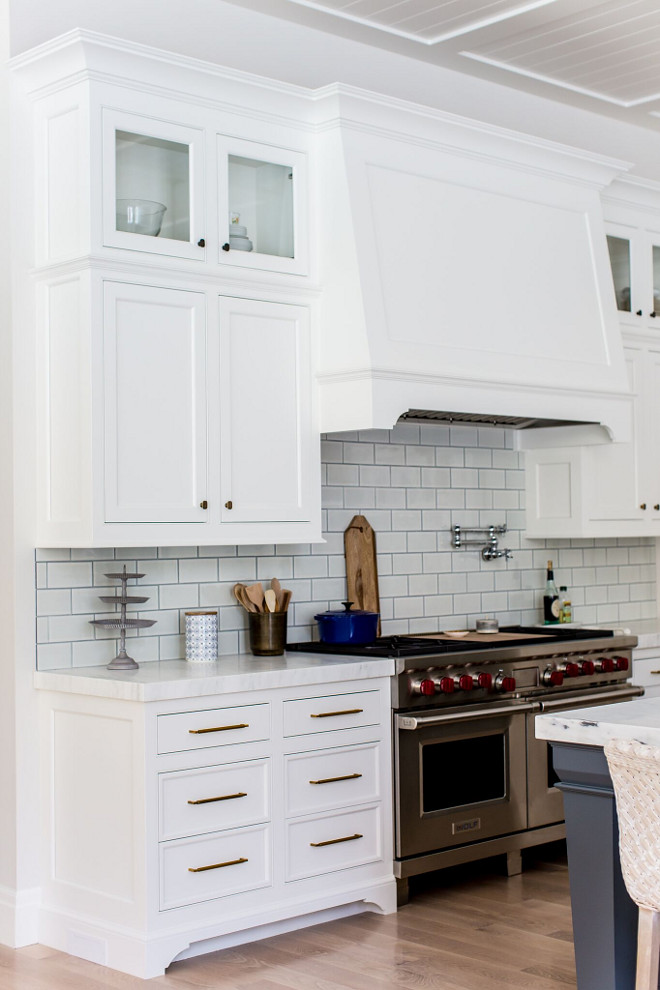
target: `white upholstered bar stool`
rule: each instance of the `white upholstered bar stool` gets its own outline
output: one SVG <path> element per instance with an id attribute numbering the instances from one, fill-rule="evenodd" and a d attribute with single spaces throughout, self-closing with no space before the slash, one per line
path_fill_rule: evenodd
<path id="1" fill-rule="evenodd" d="M 604 748 L 614 788 L 619 828 L 619 849 L 623 877 L 627 891 L 638 907 L 639 917 L 637 952 L 637 969 L 635 990 L 658 990 L 660 950 L 660 749 L 633 741 L 615 739 L 608 742 Z"/>

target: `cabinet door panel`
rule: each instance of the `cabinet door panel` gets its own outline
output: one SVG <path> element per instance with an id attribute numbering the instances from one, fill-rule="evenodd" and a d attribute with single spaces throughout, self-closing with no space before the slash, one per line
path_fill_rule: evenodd
<path id="1" fill-rule="evenodd" d="M 310 519 L 311 500 L 310 495 L 311 447 L 312 441 L 309 332 L 309 313 L 302 307 L 227 298 L 220 298 L 221 455 L 222 522 L 301 521 Z"/>
<path id="2" fill-rule="evenodd" d="M 207 514 L 199 504 L 206 496 L 206 386 L 205 382 L 206 338 L 204 297 L 198 293 L 131 284 L 105 283 L 104 361 L 105 465 L 105 519 L 109 522 L 206 522 Z"/>
<path id="3" fill-rule="evenodd" d="M 602 521 L 611 520 L 639 521 L 640 525 L 648 514 L 650 496 L 643 485 L 643 465 L 642 461 L 643 425 L 640 395 L 642 391 L 643 355 L 638 349 L 626 348 L 625 353 L 630 389 L 635 397 L 633 401 L 633 436 L 630 442 L 599 445 L 588 450 L 588 468 L 591 490 L 591 494 L 587 501 L 587 515 L 589 519 Z M 646 510 L 641 508 L 642 503 L 648 505 Z"/>

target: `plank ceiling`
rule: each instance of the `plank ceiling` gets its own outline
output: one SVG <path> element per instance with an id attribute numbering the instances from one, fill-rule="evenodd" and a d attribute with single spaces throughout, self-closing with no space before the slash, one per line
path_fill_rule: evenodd
<path id="1" fill-rule="evenodd" d="M 372 45 L 382 47 L 520 89 L 588 108 L 655 129 L 660 111 L 660 0 L 449 0 L 231 0 L 265 12 Z"/>

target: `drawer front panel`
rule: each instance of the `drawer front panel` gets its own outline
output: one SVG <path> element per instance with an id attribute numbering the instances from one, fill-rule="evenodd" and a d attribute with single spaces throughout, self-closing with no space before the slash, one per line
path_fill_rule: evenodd
<path id="1" fill-rule="evenodd" d="M 381 817 L 380 806 L 316 818 L 311 820 L 290 822 L 287 827 L 287 882 L 355 867 L 382 859 L 381 838 Z"/>
<path id="2" fill-rule="evenodd" d="M 189 839 L 176 840 L 160 845 L 160 910 L 166 910 L 271 885 L 270 826 L 262 825 L 254 827 Z"/>
<path id="3" fill-rule="evenodd" d="M 158 753 L 163 754 L 268 739 L 270 735 L 270 706 L 266 704 L 162 715 L 158 715 Z"/>
<path id="4" fill-rule="evenodd" d="M 285 758 L 286 774 L 286 813 L 288 817 L 305 815 L 349 805 L 354 806 L 373 802 L 379 799 L 379 762 L 378 743 L 336 750 L 326 750 L 300 755 L 290 755 Z"/>
<path id="5" fill-rule="evenodd" d="M 284 702 L 284 736 L 292 736 L 331 731 L 339 729 L 378 724 L 380 720 L 379 703 L 379 694 L 376 690 L 318 697 L 296 701 Z"/>
<path id="6" fill-rule="evenodd" d="M 267 760 L 159 774 L 159 802 L 160 839 L 165 840 L 233 828 L 265 821 L 270 817 L 270 764 Z"/>
<path id="7" fill-rule="evenodd" d="M 660 687 L 660 656 L 655 658 L 639 659 L 634 659 L 632 670 L 632 682 L 643 686 L 652 687 Z"/>

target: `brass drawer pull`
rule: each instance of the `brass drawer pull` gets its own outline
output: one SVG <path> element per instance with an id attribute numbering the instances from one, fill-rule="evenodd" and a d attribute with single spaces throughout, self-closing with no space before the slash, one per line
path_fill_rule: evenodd
<path id="1" fill-rule="evenodd" d="M 315 842 L 310 843 L 310 846 L 315 847 L 321 847 L 330 845 L 340 843 L 356 840 L 362 838 L 364 835 L 357 833 L 356 834 L 349 836 L 313 843 Z"/>
<path id="2" fill-rule="evenodd" d="M 190 734 L 203 734 L 236 729 L 240 729 L 249 727 L 249 723 L 238 723 L 240 724 L 235 724 L 216 727 L 205 728 L 192 730 L 188 730 Z"/>
<path id="3" fill-rule="evenodd" d="M 310 714 L 310 717 L 315 718 L 320 718 L 331 717 L 355 714 L 362 713 L 364 710 L 360 708 L 351 709 L 331 712 L 327 712 L 314 714 Z"/>
<path id="4" fill-rule="evenodd" d="M 244 792 L 237 792 L 237 793 L 214 797 L 194 800 L 188 800 L 188 805 L 202 805 L 222 801 L 246 797 L 248 793 Z"/>
<path id="5" fill-rule="evenodd" d="M 216 864 L 195 868 L 188 868 L 188 871 L 194 873 L 203 872 L 240 864 L 248 862 L 248 858 L 242 857 L 237 859 Z"/>
<path id="6" fill-rule="evenodd" d="M 353 773 L 348 775 L 340 776 L 315 780 L 310 780 L 309 783 L 314 785 L 323 784 L 348 780 L 357 779 L 362 777 L 362 773 Z"/>
<path id="7" fill-rule="evenodd" d="M 660 670 L 652 670 L 649 672 L 653 675 L 660 675 Z"/>

